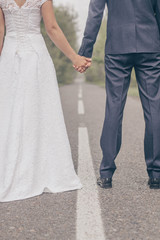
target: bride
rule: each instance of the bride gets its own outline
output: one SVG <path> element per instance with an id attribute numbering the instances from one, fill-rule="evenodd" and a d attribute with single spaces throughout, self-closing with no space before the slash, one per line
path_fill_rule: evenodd
<path id="1" fill-rule="evenodd" d="M 90 59 L 78 56 L 71 47 L 65 37 L 58 25 L 54 15 L 52 0 L 0 0 L 0 202 L 4 202 L 29 198 L 47 192 L 53 193 L 81 189 L 82 185 L 74 169 L 70 146 L 64 121 L 56 75 L 54 66 L 45 44 L 44 40 L 40 31 L 40 22 L 42 16 L 44 21 L 46 30 L 50 38 L 55 44 L 72 62 L 74 66 L 82 72 L 91 64 Z M 5 28 L 6 26 L 6 34 L 4 37 Z"/>

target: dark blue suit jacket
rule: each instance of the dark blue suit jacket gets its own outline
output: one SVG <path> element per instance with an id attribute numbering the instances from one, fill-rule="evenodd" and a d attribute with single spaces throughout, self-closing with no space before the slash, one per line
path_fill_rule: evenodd
<path id="1" fill-rule="evenodd" d="M 98 34 L 102 19 L 104 10 L 107 3 L 108 11 L 107 37 L 105 50 L 106 54 L 118 54 L 142 52 L 160 52 L 160 0 L 90 0 L 89 12 L 83 39 L 79 54 L 88 57 L 92 57 L 93 47 L 95 42 Z"/>

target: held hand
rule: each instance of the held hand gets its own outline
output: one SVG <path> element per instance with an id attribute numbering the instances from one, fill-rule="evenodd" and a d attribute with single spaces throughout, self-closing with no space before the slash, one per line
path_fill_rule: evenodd
<path id="1" fill-rule="evenodd" d="M 91 66 L 91 64 L 92 60 L 83 56 L 77 55 L 76 55 L 75 59 L 73 61 L 73 66 L 75 69 L 76 70 L 80 72 L 81 73 L 85 72 L 87 68 Z"/>
<path id="2" fill-rule="evenodd" d="M 87 59 L 86 57 L 86 65 L 84 66 L 78 67 L 74 67 L 75 69 L 76 70 L 81 73 L 83 73 L 90 67 L 92 63 L 91 59 Z"/>

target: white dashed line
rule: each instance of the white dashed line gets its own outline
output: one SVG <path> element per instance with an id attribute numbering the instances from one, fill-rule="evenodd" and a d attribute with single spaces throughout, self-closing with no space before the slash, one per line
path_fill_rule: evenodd
<path id="1" fill-rule="evenodd" d="M 83 115 L 85 112 L 83 100 L 83 94 L 82 87 L 83 86 L 79 85 L 78 96 L 78 113 L 79 115 Z"/>
<path id="2" fill-rule="evenodd" d="M 81 115 L 85 113 L 83 100 L 78 100 L 78 114 Z"/>
<path id="3" fill-rule="evenodd" d="M 86 127 L 80 127 L 78 131 L 79 148 L 78 149 L 78 174 L 80 178 L 83 185 L 83 186 L 82 190 L 78 191 L 77 208 L 77 235 L 76 240 L 105 240 L 105 238 L 102 219 L 101 216 L 101 210 L 98 197 L 98 193 L 95 174 L 93 164 L 89 143 L 88 132 Z"/>
<path id="4" fill-rule="evenodd" d="M 78 98 L 81 99 L 83 98 L 83 94 L 82 87 L 81 84 L 79 87 Z"/>

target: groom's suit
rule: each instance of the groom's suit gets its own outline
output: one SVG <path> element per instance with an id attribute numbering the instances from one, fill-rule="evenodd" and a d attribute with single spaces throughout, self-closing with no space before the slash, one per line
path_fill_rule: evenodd
<path id="1" fill-rule="evenodd" d="M 89 8 L 89 13 L 82 44 L 78 54 L 88 57 L 92 57 L 93 48 L 101 23 L 105 6 L 107 3 L 108 11 L 107 36 L 105 51 L 106 88 L 107 95 L 106 108 L 106 112 L 101 139 L 101 146 L 103 153 L 103 158 L 101 164 L 100 171 L 101 177 L 107 178 L 112 176 L 116 168 L 115 159 L 121 147 L 121 139 L 123 111 L 125 105 L 130 79 L 132 69 L 135 68 L 136 76 L 141 100 L 143 108 L 146 127 L 145 130 L 145 137 L 144 141 L 145 157 L 147 166 L 147 170 L 150 177 L 160 178 L 160 0 L 91 0 Z"/>

